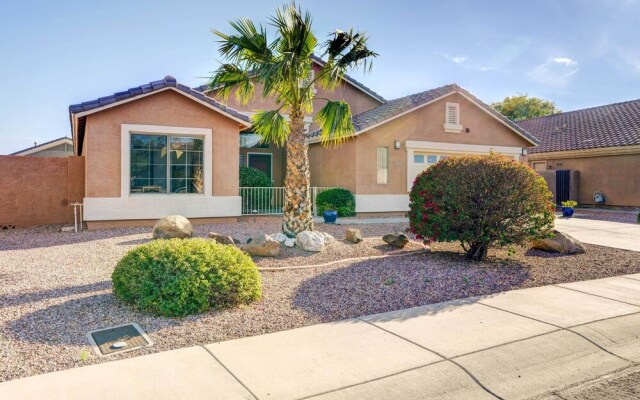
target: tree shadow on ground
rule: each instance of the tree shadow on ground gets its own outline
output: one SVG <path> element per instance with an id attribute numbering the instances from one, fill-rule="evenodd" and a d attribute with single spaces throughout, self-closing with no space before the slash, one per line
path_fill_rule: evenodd
<path id="1" fill-rule="evenodd" d="M 23 315 L 19 318 L 8 322 L 5 326 L 5 332 L 16 340 L 56 345 L 87 345 L 87 333 L 94 330 L 135 322 L 142 326 L 146 333 L 151 333 L 163 328 L 176 325 L 180 323 L 179 319 L 156 317 L 143 314 L 132 309 L 118 301 L 112 293 L 103 293 L 70 300 L 54 305 L 39 309 L 31 313 Z"/>
<path id="2" fill-rule="evenodd" d="M 458 252 L 439 251 L 426 254 L 396 258 L 375 259 L 354 263 L 342 268 L 333 269 L 303 282 L 295 293 L 293 301 L 295 306 L 326 320 L 342 319 L 397 310 L 477 296 L 485 296 L 522 287 L 523 283 L 529 279 L 529 269 L 517 263 L 503 263 L 492 260 L 483 262 L 466 262 L 462 254 Z M 439 307 L 433 307 L 424 312 L 437 313 L 451 309 L 450 304 Z M 414 314 L 407 312 L 407 317 Z"/>
<path id="3" fill-rule="evenodd" d="M 0 295 L 0 307 L 8 307 L 31 303 L 39 302 L 45 300 L 69 296 L 72 295 L 109 289 L 112 287 L 111 281 L 103 281 L 90 284 L 65 287 L 26 293 L 21 293 L 9 295 Z"/>
<path id="4" fill-rule="evenodd" d="M 135 236 L 147 233 L 150 240 L 149 228 L 122 228 L 103 230 L 96 230 L 92 231 L 84 230 L 77 233 L 71 232 L 60 232 L 60 226 L 53 225 L 49 226 L 41 226 L 30 228 L 17 229 L 14 231 L 0 231 L 0 251 L 5 250 L 20 250 L 42 248 L 76 244 L 115 238 L 121 238 L 125 239 L 131 236 Z"/>

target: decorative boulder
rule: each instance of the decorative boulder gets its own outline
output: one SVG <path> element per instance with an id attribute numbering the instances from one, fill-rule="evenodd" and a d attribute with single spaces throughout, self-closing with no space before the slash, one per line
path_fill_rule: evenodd
<path id="1" fill-rule="evenodd" d="M 393 233 L 387 234 L 382 237 L 383 241 L 390 245 L 395 247 L 404 248 L 409 241 L 408 237 L 403 233 L 401 232 L 397 232 Z"/>
<path id="2" fill-rule="evenodd" d="M 172 216 L 168 216 L 160 219 L 153 225 L 153 239 L 190 238 L 193 236 L 193 230 L 192 225 L 188 219 L 179 215 L 174 215 Z"/>
<path id="3" fill-rule="evenodd" d="M 280 255 L 280 243 L 276 240 L 265 234 L 260 234 L 255 237 L 249 242 L 241 247 L 242 250 L 253 256 L 272 257 Z"/>
<path id="4" fill-rule="evenodd" d="M 214 232 L 209 232 L 208 237 L 218 243 L 223 244 L 232 245 L 241 243 L 238 241 L 240 240 L 235 239 L 230 236 L 218 234 Z"/>
<path id="5" fill-rule="evenodd" d="M 280 232 L 269 236 L 276 240 L 280 243 L 284 243 L 288 238 L 286 235 Z"/>
<path id="6" fill-rule="evenodd" d="M 359 229 L 352 228 L 348 228 L 346 231 L 345 235 L 345 239 L 350 242 L 355 243 L 359 243 L 363 241 L 363 238 L 361 233 Z"/>
<path id="7" fill-rule="evenodd" d="M 333 243 L 335 240 L 335 238 L 331 235 L 325 232 L 320 233 L 323 235 L 324 240 L 324 244 L 327 245 Z"/>
<path id="8" fill-rule="evenodd" d="M 284 246 L 289 247 L 294 247 L 295 245 L 295 239 L 292 238 L 288 238 L 283 242 Z"/>
<path id="9" fill-rule="evenodd" d="M 324 237 L 321 232 L 309 231 L 305 231 L 298 233 L 295 240 L 295 244 L 301 248 L 306 251 L 313 252 L 320 252 L 324 251 L 325 247 L 325 241 Z"/>
<path id="10" fill-rule="evenodd" d="M 563 254 L 581 254 L 586 252 L 586 248 L 580 241 L 565 233 L 556 230 L 552 231 L 555 237 L 532 241 L 532 248 L 550 252 L 555 252 Z"/>

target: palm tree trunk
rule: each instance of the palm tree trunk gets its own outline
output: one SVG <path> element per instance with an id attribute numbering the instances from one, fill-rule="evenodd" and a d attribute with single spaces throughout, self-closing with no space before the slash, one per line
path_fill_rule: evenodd
<path id="1" fill-rule="evenodd" d="M 310 175 L 308 153 L 308 146 L 304 130 L 304 113 L 298 109 L 293 109 L 290 114 L 290 132 L 286 145 L 287 169 L 284 183 L 285 201 L 283 209 L 284 213 L 282 231 L 287 235 L 292 237 L 302 231 L 314 229 L 311 209 L 312 205 L 310 191 Z"/>

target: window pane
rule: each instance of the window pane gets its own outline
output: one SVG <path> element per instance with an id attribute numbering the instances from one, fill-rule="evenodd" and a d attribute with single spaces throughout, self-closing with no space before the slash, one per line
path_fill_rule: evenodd
<path id="1" fill-rule="evenodd" d="M 166 170 L 167 166 L 166 153 L 166 147 L 167 137 L 159 135 L 149 135 L 131 134 L 130 167 L 130 192 L 135 193 L 158 192 L 166 192 Z M 155 179 L 162 179 L 159 182 Z"/>
<path id="2" fill-rule="evenodd" d="M 187 153 L 187 161 L 186 159 L 187 164 L 200 165 L 202 165 L 203 161 L 203 154 L 202 152 L 194 151 L 190 151 L 188 152 Z"/>
<path id="3" fill-rule="evenodd" d="M 187 179 L 171 179 L 171 192 L 174 193 L 188 193 L 187 183 Z"/>
<path id="4" fill-rule="evenodd" d="M 171 167 L 171 174 L 170 178 L 172 179 L 183 178 L 187 178 L 187 169 L 186 165 L 178 165 L 172 164 Z"/>
<path id="5" fill-rule="evenodd" d="M 438 158 L 438 156 L 434 155 L 428 155 L 427 160 L 428 163 L 431 164 L 435 164 L 437 162 Z"/>
<path id="6" fill-rule="evenodd" d="M 416 163 L 420 164 L 424 163 L 424 155 L 414 155 L 414 163 Z"/>
<path id="7" fill-rule="evenodd" d="M 167 160 L 166 159 L 166 147 L 161 150 L 154 150 L 150 152 L 151 162 L 155 164 L 162 164 L 166 165 Z"/>
<path id="8" fill-rule="evenodd" d="M 377 183 L 382 184 L 386 184 L 388 181 L 388 147 L 377 147 Z"/>
<path id="9" fill-rule="evenodd" d="M 203 178 L 203 151 L 204 139 L 200 138 L 186 137 L 170 137 L 170 144 L 171 148 L 170 157 L 170 189 L 171 193 L 203 193 L 204 183 Z"/>
<path id="10" fill-rule="evenodd" d="M 150 187 L 145 190 L 148 192 L 152 192 L 165 193 L 167 192 L 167 188 L 166 179 L 165 177 L 161 178 L 158 178 L 150 179 L 149 186 Z"/>

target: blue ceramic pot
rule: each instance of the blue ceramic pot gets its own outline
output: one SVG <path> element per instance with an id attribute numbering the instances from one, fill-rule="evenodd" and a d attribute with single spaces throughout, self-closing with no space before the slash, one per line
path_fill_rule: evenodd
<path id="1" fill-rule="evenodd" d="M 570 207 L 562 207 L 562 215 L 565 217 L 572 217 L 572 216 L 574 213 L 574 209 Z"/>
<path id="2" fill-rule="evenodd" d="M 329 223 L 331 224 L 335 223 L 337 218 L 338 214 L 336 210 L 327 210 L 323 212 L 323 216 L 325 223 Z"/>

